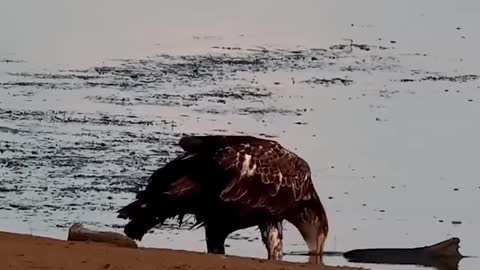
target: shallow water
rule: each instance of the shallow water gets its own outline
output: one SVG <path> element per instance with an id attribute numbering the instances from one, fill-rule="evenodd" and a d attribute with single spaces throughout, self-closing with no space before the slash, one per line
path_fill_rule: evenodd
<path id="1" fill-rule="evenodd" d="M 65 238 L 68 226 L 77 220 L 93 228 L 120 230 L 125 221 L 116 218 L 115 211 L 130 201 L 152 171 L 180 151 L 174 144 L 183 133 L 242 133 L 274 137 L 304 157 L 311 165 L 316 187 L 327 209 L 331 228 L 325 249 L 343 251 L 357 248 L 422 246 L 456 236 L 461 239 L 461 252 L 466 255 L 480 255 L 478 228 L 480 221 L 478 210 L 480 187 L 478 172 L 480 93 L 479 36 L 478 31 L 480 4 L 472 0 L 438 1 L 306 1 L 301 4 L 284 1 L 241 2 L 204 1 L 200 4 L 163 1 L 138 1 L 130 3 L 83 1 L 75 4 L 58 1 L 0 3 L 0 176 L 0 229 Z M 203 230 L 178 229 L 172 224 L 147 236 L 140 245 L 205 251 Z M 235 234 L 227 241 L 229 254 L 265 257 L 258 231 L 248 229 Z M 288 251 L 306 250 L 297 232 L 288 225 L 284 247 Z M 353 265 L 383 269 L 412 269 L 416 267 L 348 263 L 338 257 L 327 257 L 325 263 Z M 476 269 L 478 259 L 463 259 L 459 269 Z M 287 260 L 307 260 L 298 256 L 286 256 Z"/>

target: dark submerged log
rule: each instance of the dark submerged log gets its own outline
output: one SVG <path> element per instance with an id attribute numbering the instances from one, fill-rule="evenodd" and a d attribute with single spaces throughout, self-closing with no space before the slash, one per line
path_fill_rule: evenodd
<path id="1" fill-rule="evenodd" d="M 414 248 L 386 248 L 358 249 L 352 250 L 344 253 L 343 256 L 351 262 L 371 263 L 392 264 L 410 264 L 430 267 L 434 267 L 441 270 L 451 270 L 458 269 L 458 264 L 461 259 L 465 257 L 459 251 L 460 238 L 452 238 L 429 246 Z"/>
<path id="2" fill-rule="evenodd" d="M 350 262 L 380 264 L 407 265 L 416 265 L 430 267 L 434 267 L 440 270 L 458 270 L 458 266 L 460 259 L 468 257 L 463 255 L 459 251 L 460 238 L 452 238 L 429 246 L 413 248 L 382 248 L 360 249 L 351 250 L 347 252 L 329 251 L 324 251 L 324 256 L 342 256 Z M 309 263 L 315 263 L 319 260 L 314 257 L 316 256 L 310 256 Z M 304 253 L 292 252 L 288 255 L 309 255 L 308 253 Z"/>

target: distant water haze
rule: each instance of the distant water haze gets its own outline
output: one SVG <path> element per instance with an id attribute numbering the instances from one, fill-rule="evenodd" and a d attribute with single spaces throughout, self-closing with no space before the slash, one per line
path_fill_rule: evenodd
<path id="1" fill-rule="evenodd" d="M 166 50 L 177 52 L 203 49 L 210 44 L 233 46 L 243 45 L 292 47 L 296 46 L 323 47 L 346 38 L 361 42 L 373 42 L 380 38 L 387 43 L 391 40 L 398 41 L 398 48 L 457 58 L 463 57 L 466 62 L 478 60 L 478 56 L 465 57 L 479 45 L 479 38 L 475 31 L 478 24 L 479 2 L 472 0 L 450 1 L 443 0 L 405 1 L 312 1 L 295 2 L 291 1 L 229 1 L 209 0 L 200 2 L 182 1 L 94 1 L 68 2 L 56 0 L 41 1 L 3 1 L 0 5 L 0 32 L 2 36 L 0 51 L 3 55 L 11 54 L 42 65 L 46 63 L 80 65 L 90 65 L 110 58 L 143 57 Z"/>

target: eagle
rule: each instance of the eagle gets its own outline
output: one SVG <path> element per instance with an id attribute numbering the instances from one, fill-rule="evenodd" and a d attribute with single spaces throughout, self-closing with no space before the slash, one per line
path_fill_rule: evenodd
<path id="1" fill-rule="evenodd" d="M 274 140 L 242 135 L 194 135 L 181 137 L 178 144 L 184 152 L 152 173 L 145 189 L 138 192 L 134 201 L 117 211 L 119 218 L 129 220 L 124 229 L 125 235 L 132 239 L 140 241 L 149 230 L 168 219 L 178 217 L 180 225 L 185 214 L 195 216 L 196 223 L 193 227 L 204 227 L 208 253 L 225 254 L 225 239 L 235 231 L 255 226 L 259 228 L 269 259 L 278 260 L 282 258 L 283 221 L 289 222 L 297 228 L 305 241 L 311 255 L 322 256 L 324 244 L 328 233 L 328 222 L 326 213 L 312 182 L 310 167 L 306 161 Z"/>

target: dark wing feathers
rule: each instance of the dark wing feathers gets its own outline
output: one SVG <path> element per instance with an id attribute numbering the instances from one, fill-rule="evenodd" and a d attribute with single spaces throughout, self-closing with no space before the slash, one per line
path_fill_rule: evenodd
<path id="1" fill-rule="evenodd" d="M 226 171 L 231 178 L 229 183 L 223 190 L 219 196 L 226 201 L 234 201 L 257 208 L 263 208 L 274 214 L 279 214 L 294 204 L 302 200 L 305 195 L 310 191 L 309 187 L 312 187 L 310 175 L 310 169 L 308 165 L 304 160 L 275 142 L 271 141 L 266 142 L 246 143 L 232 145 L 218 150 L 214 157 L 217 161 L 220 167 Z"/>
<path id="2" fill-rule="evenodd" d="M 275 141 L 248 136 L 228 136 L 214 135 L 212 136 L 188 136 L 181 139 L 179 144 L 186 152 L 155 172 L 152 176 L 146 190 L 139 193 L 139 197 L 147 196 L 155 198 L 158 190 L 163 190 L 166 195 L 178 196 L 182 198 L 200 195 L 203 185 L 196 181 L 209 181 L 208 188 L 219 188 L 221 200 L 240 203 L 246 206 L 267 210 L 272 214 L 280 214 L 310 195 L 313 189 L 310 176 L 310 168 L 305 161 L 292 152 L 284 148 Z M 173 181 L 163 181 L 166 179 L 177 179 Z M 215 174 L 211 172 L 218 170 Z"/>
<path id="3" fill-rule="evenodd" d="M 258 143 L 269 142 L 269 140 L 258 138 L 252 136 L 234 135 L 227 135 L 229 136 L 221 135 L 207 135 L 203 136 L 199 135 L 197 136 L 186 136 L 181 138 L 179 142 L 180 147 L 184 150 L 188 152 L 195 153 L 207 151 L 212 151 L 234 145 L 245 143 Z"/>

